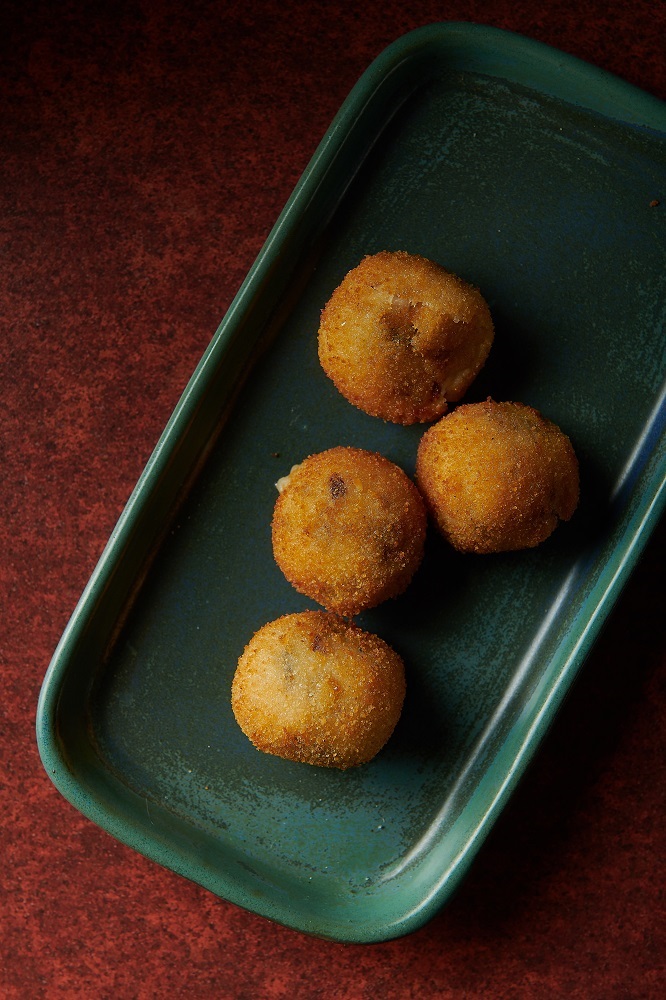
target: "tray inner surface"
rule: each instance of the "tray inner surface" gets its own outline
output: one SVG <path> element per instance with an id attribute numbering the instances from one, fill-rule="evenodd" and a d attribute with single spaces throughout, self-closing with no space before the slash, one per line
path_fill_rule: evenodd
<path id="1" fill-rule="evenodd" d="M 296 882 L 333 898 L 387 887 L 463 824 L 470 797 L 492 771 L 510 733 L 528 725 L 558 663 L 558 650 L 604 564 L 622 536 L 652 454 L 637 447 L 651 418 L 664 376 L 664 275 L 653 264 L 664 256 L 663 226 L 650 202 L 665 186 L 656 137 L 494 78 L 445 73 L 414 91 L 384 129 L 308 259 L 303 261 L 303 290 L 247 384 L 163 546 L 87 701 L 89 728 L 102 765 L 145 800 L 148 831 L 151 803 L 230 856 L 240 857 L 277 891 Z M 257 627 L 282 614 L 313 606 L 286 583 L 271 558 L 270 527 L 276 479 L 307 454 L 341 443 L 378 450 L 412 473 L 421 428 L 401 428 L 369 418 L 345 403 L 319 369 L 315 345 L 319 311 L 340 279 L 363 255 L 382 249 L 404 249 L 429 256 L 478 285 L 489 302 L 498 331 L 490 360 L 465 400 L 514 399 L 533 404 L 561 425 L 573 440 L 582 466 L 582 501 L 575 518 L 536 551 L 489 557 L 461 557 L 450 552 L 430 531 L 424 565 L 406 595 L 357 619 L 398 648 L 407 664 L 408 694 L 403 717 L 386 750 L 369 766 L 343 773 L 293 764 L 254 751 L 232 719 L 229 688 L 238 656 Z"/>

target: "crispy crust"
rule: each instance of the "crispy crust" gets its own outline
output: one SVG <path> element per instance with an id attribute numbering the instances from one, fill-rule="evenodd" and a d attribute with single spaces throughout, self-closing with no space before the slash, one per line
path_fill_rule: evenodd
<path id="1" fill-rule="evenodd" d="M 568 521 L 575 511 L 579 495 L 578 463 L 569 438 L 553 423 L 531 407 L 519 403 L 486 401 L 482 403 L 463 405 L 431 427 L 421 439 L 417 459 L 417 481 L 432 515 L 441 532 L 456 549 L 465 552 L 489 553 L 534 547 L 546 539 L 561 520 Z"/>
<path id="2" fill-rule="evenodd" d="M 290 760 L 315 765 L 344 769 L 370 761 L 387 742 L 400 716 L 405 694 L 404 663 L 397 653 L 381 639 L 327 612 L 307 611 L 284 616 L 265 625 L 253 636 L 240 657 L 232 685 L 232 708 L 240 728 L 258 749 Z"/>
<path id="3" fill-rule="evenodd" d="M 494 328 L 488 307 L 479 290 L 430 260 L 403 252 L 382 252 L 367 257 L 343 279 L 322 312 L 318 338 L 319 358 L 324 370 L 349 402 L 371 415 L 404 425 L 434 420 L 447 411 L 448 402 L 460 400 L 483 365 L 493 342 Z"/>
<path id="4" fill-rule="evenodd" d="M 276 502 L 272 524 L 273 552 L 279 567 L 293 586 L 329 610 L 351 616 L 404 592 L 423 556 L 427 517 L 422 497 L 412 482 L 400 468 L 379 454 L 351 447 L 336 447 L 307 458 L 281 481 L 282 490 Z"/>

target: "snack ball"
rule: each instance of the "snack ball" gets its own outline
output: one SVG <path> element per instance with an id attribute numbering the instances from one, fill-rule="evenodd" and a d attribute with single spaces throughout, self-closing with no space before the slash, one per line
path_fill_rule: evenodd
<path id="1" fill-rule="evenodd" d="M 377 636 L 370 634 L 334 615 L 323 611 L 306 611 L 284 616 L 263 626 L 250 640 L 239 660 L 232 685 L 232 707 L 238 725 L 254 745 L 261 751 L 302 763 L 344 769 L 368 762 L 380 751 L 391 735 L 400 716 L 405 694 L 404 662 L 395 651 Z"/>
<path id="2" fill-rule="evenodd" d="M 272 521 L 272 541 L 275 560 L 287 579 L 296 589 L 330 610 L 346 616 L 352 616 L 401 593 L 406 589 L 423 557 L 427 520 L 425 505 L 419 491 L 403 470 L 381 455 L 358 448 L 339 446 L 308 457 L 277 484 L 279 492 Z"/>
<path id="3" fill-rule="evenodd" d="M 460 552 L 490 553 L 531 548 L 547 539 L 559 522 L 569 520 L 577 506 L 579 495 L 578 462 L 569 438 L 553 423 L 531 407 L 520 403 L 487 401 L 480 403 L 462 405 L 428 430 L 421 439 L 417 459 L 417 481 L 436 524 L 446 539 Z"/>
<path id="4" fill-rule="evenodd" d="M 361 263 L 347 274 L 322 311 L 318 337 L 319 360 L 325 372 L 348 401 L 370 415 L 404 425 L 435 420 L 447 411 L 448 403 L 461 399 L 487 358 L 495 333 L 489 309 L 479 290 L 427 258 L 403 252 L 382 252 L 364 258 Z"/>

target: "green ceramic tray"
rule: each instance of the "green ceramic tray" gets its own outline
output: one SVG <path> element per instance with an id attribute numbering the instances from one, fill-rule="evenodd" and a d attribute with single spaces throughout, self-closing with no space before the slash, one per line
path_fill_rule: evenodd
<path id="1" fill-rule="evenodd" d="M 106 547 L 49 667 L 38 708 L 38 739 L 44 765 L 58 788 L 82 812 L 126 844 L 236 903 L 298 929 L 344 941 L 374 941 L 401 935 L 422 924 L 452 894 L 534 751 L 660 514 L 666 493 L 665 424 L 666 182 L 665 105 L 596 69 L 524 38 L 483 27 L 452 23 L 423 28 L 398 40 L 369 68 L 336 117 L 197 368 Z M 307 454 L 340 443 L 376 449 L 412 472 L 421 428 L 401 428 L 365 416 L 343 400 L 317 366 L 316 335 L 319 311 L 340 278 L 364 253 L 401 248 L 433 258 L 480 286 L 492 309 L 498 333 L 489 362 L 467 398 L 518 399 L 538 407 L 571 435 L 582 465 L 582 502 L 575 517 L 538 550 L 494 557 L 457 557 L 430 533 L 425 564 L 406 594 L 358 619 L 401 651 L 408 668 L 408 694 L 402 720 L 385 750 L 369 765 L 344 773 L 288 763 L 254 750 L 233 722 L 229 687 L 237 659 L 251 633 L 271 618 L 309 606 L 284 580 L 272 560 L 269 529 L 277 478 Z"/>

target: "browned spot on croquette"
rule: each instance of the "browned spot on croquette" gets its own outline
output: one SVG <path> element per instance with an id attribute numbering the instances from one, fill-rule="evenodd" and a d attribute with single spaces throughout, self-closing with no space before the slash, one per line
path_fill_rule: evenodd
<path id="1" fill-rule="evenodd" d="M 294 678 L 293 664 L 291 654 L 286 650 L 282 652 L 281 661 L 284 679 L 288 684 L 293 682 Z"/>
<path id="2" fill-rule="evenodd" d="M 345 483 L 341 476 L 335 473 L 329 477 L 329 488 L 332 499 L 335 500 L 345 495 L 347 491 Z"/>
<path id="3" fill-rule="evenodd" d="M 389 309 L 380 317 L 380 323 L 385 327 L 387 339 L 398 342 L 406 347 L 410 347 L 412 339 L 417 333 L 417 329 L 412 320 L 420 307 L 421 303 L 412 303 L 394 296 Z"/>

